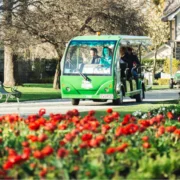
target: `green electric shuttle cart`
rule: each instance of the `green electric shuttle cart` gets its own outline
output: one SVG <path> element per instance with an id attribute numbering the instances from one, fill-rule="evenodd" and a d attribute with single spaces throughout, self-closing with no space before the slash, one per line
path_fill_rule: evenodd
<path id="1" fill-rule="evenodd" d="M 79 36 L 74 38 L 70 40 L 64 53 L 61 63 L 61 92 L 62 98 L 67 98 L 72 99 L 72 105 L 79 105 L 80 100 L 84 100 L 103 101 L 112 100 L 112 103 L 116 105 L 122 104 L 123 100 L 123 97 L 135 98 L 137 102 L 141 102 L 145 95 L 145 85 L 143 81 L 143 76 L 141 68 L 137 69 L 138 75 L 135 79 L 133 76 L 129 76 L 129 70 L 126 63 L 120 63 L 120 48 L 122 47 L 126 48 L 131 47 L 138 49 L 139 59 L 141 55 L 141 47 L 150 45 L 151 41 L 149 37 L 141 36 L 115 35 L 94 35 L 90 36 Z M 103 65 L 103 49 L 107 47 L 111 56 L 109 63 Z M 96 64 L 92 59 L 92 49 L 96 54 L 97 60 Z"/>

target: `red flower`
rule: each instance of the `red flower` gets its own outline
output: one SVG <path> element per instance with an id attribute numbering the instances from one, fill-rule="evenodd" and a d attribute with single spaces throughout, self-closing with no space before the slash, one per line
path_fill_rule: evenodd
<path id="1" fill-rule="evenodd" d="M 109 123 L 111 123 L 114 119 L 112 115 L 108 115 L 104 117 L 104 122 Z"/>
<path id="2" fill-rule="evenodd" d="M 173 119 L 174 117 L 175 116 L 171 113 L 173 112 L 167 112 L 167 116 L 169 119 Z"/>
<path id="3" fill-rule="evenodd" d="M 27 138 L 33 142 L 37 142 L 38 141 L 38 137 L 34 135 L 28 135 L 28 137 Z"/>
<path id="4" fill-rule="evenodd" d="M 88 133 L 84 134 L 83 134 L 81 138 L 82 141 L 88 141 L 92 139 L 92 134 Z"/>
<path id="5" fill-rule="evenodd" d="M 88 116 L 92 116 L 96 113 L 95 112 L 94 110 L 90 110 L 88 113 Z"/>
<path id="6" fill-rule="evenodd" d="M 17 153 L 14 149 L 10 148 L 7 148 L 9 156 L 13 155 L 17 155 Z"/>
<path id="7" fill-rule="evenodd" d="M 78 149 L 75 149 L 73 150 L 74 154 L 79 154 L 79 153 Z"/>
<path id="8" fill-rule="evenodd" d="M 67 126 L 66 124 L 60 124 L 58 127 L 58 129 L 63 130 L 64 130 L 68 127 Z"/>
<path id="9" fill-rule="evenodd" d="M 39 110 L 39 116 L 44 116 L 42 115 L 46 114 L 46 109 L 42 108 Z"/>
<path id="10" fill-rule="evenodd" d="M 158 122 L 161 122 L 164 118 L 162 114 L 158 114 L 156 117 Z"/>
<path id="11" fill-rule="evenodd" d="M 0 177 L 8 175 L 7 174 L 7 172 L 3 170 L 0 169 Z"/>
<path id="12" fill-rule="evenodd" d="M 166 126 L 166 131 L 171 133 L 175 131 L 176 130 L 176 126 L 168 126 L 167 128 Z"/>
<path id="13" fill-rule="evenodd" d="M 8 161 L 14 164 L 17 164 L 21 162 L 22 161 L 22 157 L 19 155 L 12 155 L 8 157 Z"/>
<path id="14" fill-rule="evenodd" d="M 90 147 L 89 146 L 89 145 L 88 141 L 84 141 L 80 144 L 79 145 L 79 146 L 81 149 L 86 148 Z"/>
<path id="15" fill-rule="evenodd" d="M 29 165 L 31 169 L 35 169 L 37 165 L 36 163 L 32 163 Z"/>
<path id="16" fill-rule="evenodd" d="M 29 148 L 24 148 L 23 153 L 21 156 L 23 160 L 28 160 L 30 156 L 31 153 L 31 149 Z"/>
<path id="17" fill-rule="evenodd" d="M 79 122 L 79 117 L 75 116 L 72 118 L 72 122 L 75 124 Z"/>
<path id="18" fill-rule="evenodd" d="M 44 168 L 40 171 L 39 176 L 41 177 L 45 177 L 48 171 L 47 172 L 47 168 Z"/>
<path id="19" fill-rule="evenodd" d="M 41 151 L 37 150 L 33 153 L 33 156 L 38 159 L 43 159 L 44 157 L 43 153 Z"/>
<path id="20" fill-rule="evenodd" d="M 143 136 L 142 139 L 144 141 L 148 141 L 149 139 L 149 137 L 147 136 Z"/>
<path id="21" fill-rule="evenodd" d="M 176 129 L 174 132 L 174 134 L 180 137 L 180 129 Z"/>
<path id="22" fill-rule="evenodd" d="M 99 143 L 105 141 L 105 136 L 101 134 L 97 136 L 96 135 L 96 139 Z"/>
<path id="23" fill-rule="evenodd" d="M 44 127 L 45 130 L 53 132 L 56 128 L 56 125 L 52 124 L 54 123 L 48 122 L 47 122 Z"/>
<path id="24" fill-rule="evenodd" d="M 159 127 L 158 130 L 157 135 L 160 136 L 165 133 L 165 127 L 163 126 Z"/>
<path id="25" fill-rule="evenodd" d="M 113 112 L 112 115 L 115 119 L 119 118 L 120 116 L 121 115 L 117 112 Z"/>
<path id="26" fill-rule="evenodd" d="M 77 109 L 73 109 L 72 111 L 74 116 L 79 116 L 79 111 Z"/>
<path id="27" fill-rule="evenodd" d="M 25 141 L 21 143 L 23 147 L 29 147 L 29 142 Z"/>
<path id="28" fill-rule="evenodd" d="M 150 126 L 150 122 L 147 120 L 139 120 L 138 123 L 139 125 L 140 123 L 141 127 L 149 127 Z"/>
<path id="29" fill-rule="evenodd" d="M 65 135 L 65 140 L 68 141 L 73 141 L 73 140 L 75 137 L 76 136 L 71 134 L 73 133 L 69 133 Z"/>
<path id="30" fill-rule="evenodd" d="M 48 136 L 45 134 L 40 134 L 38 137 L 38 141 L 41 142 L 43 142 L 48 139 Z"/>
<path id="31" fill-rule="evenodd" d="M 33 122 L 29 124 L 29 129 L 31 130 L 35 130 L 36 131 L 40 128 L 40 124 L 36 122 Z"/>
<path id="32" fill-rule="evenodd" d="M 111 114 L 113 112 L 112 108 L 108 108 L 106 111 L 106 112 Z"/>
<path id="33" fill-rule="evenodd" d="M 57 155 L 61 158 L 63 158 L 67 156 L 68 156 L 68 150 L 65 149 L 65 148 L 62 148 L 58 149 Z"/>
<path id="34" fill-rule="evenodd" d="M 106 150 L 106 154 L 110 155 L 116 152 L 116 148 L 114 147 L 110 147 Z"/>
<path id="35" fill-rule="evenodd" d="M 74 171 L 78 171 L 80 169 L 79 166 L 74 166 L 73 169 Z"/>
<path id="36" fill-rule="evenodd" d="M 108 124 L 104 124 L 103 126 L 102 124 L 101 132 L 102 130 L 102 134 L 106 134 L 108 130 L 112 129 L 111 128 Z"/>
<path id="37" fill-rule="evenodd" d="M 131 114 L 126 114 L 123 119 L 122 125 L 125 125 L 129 123 L 131 116 Z"/>
<path id="38" fill-rule="evenodd" d="M 41 151 L 44 156 L 48 156 L 52 154 L 53 152 L 53 148 L 50 146 L 48 145 L 41 150 L 43 151 Z"/>
<path id="39" fill-rule="evenodd" d="M 4 170 L 8 170 L 14 167 L 13 166 L 14 164 L 12 162 L 8 161 L 3 164 L 3 168 Z"/>
<path id="40" fill-rule="evenodd" d="M 89 145 L 92 147 L 98 147 L 99 145 L 99 141 L 96 140 L 96 139 L 92 139 L 89 141 Z"/>
<path id="41" fill-rule="evenodd" d="M 148 142 L 144 142 L 143 145 L 144 148 L 150 148 L 151 146 Z"/>
<path id="42" fill-rule="evenodd" d="M 46 120 L 42 117 L 37 120 L 36 121 L 39 125 L 43 125 L 44 126 L 46 122 Z"/>
<path id="43" fill-rule="evenodd" d="M 123 143 L 122 145 L 116 148 L 116 150 L 120 152 L 124 152 L 125 150 L 128 146 L 128 144 L 127 143 Z"/>
<path id="44" fill-rule="evenodd" d="M 118 129 L 115 130 L 115 136 L 117 137 L 123 135 L 123 127 L 120 126 L 116 128 Z"/>
<path id="45" fill-rule="evenodd" d="M 59 142 L 60 146 L 64 146 L 66 143 L 66 142 L 62 140 L 62 141 Z"/>
<path id="46" fill-rule="evenodd" d="M 78 129 L 73 129 L 71 132 L 72 135 L 75 136 L 78 134 L 79 134 L 79 133 Z"/>

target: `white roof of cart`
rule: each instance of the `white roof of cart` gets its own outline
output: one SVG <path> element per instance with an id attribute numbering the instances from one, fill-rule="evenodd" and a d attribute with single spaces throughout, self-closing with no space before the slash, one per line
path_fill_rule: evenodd
<path id="1" fill-rule="evenodd" d="M 151 39 L 149 37 L 145 36 L 137 36 L 121 35 L 90 35 L 88 36 L 78 36 L 72 39 L 72 40 L 83 41 L 88 40 L 86 41 L 91 40 L 95 40 L 99 41 L 108 40 L 115 40 L 119 41 L 120 39 L 121 44 L 124 45 L 137 45 L 141 44 L 146 45 L 151 45 Z"/>

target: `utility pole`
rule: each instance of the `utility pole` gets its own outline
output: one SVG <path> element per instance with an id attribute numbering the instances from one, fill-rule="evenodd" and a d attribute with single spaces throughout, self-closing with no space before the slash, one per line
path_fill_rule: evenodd
<path id="1" fill-rule="evenodd" d="M 172 65 L 173 55 L 174 41 L 171 41 L 170 43 L 171 49 L 170 62 L 170 76 L 172 79 Z"/>

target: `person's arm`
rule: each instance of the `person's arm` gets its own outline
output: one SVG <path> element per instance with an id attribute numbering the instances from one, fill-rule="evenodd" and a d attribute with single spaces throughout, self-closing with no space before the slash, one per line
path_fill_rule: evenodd
<path id="1" fill-rule="evenodd" d="M 137 56 L 138 55 L 134 55 L 134 60 L 138 66 L 141 65 L 141 64 Z"/>

